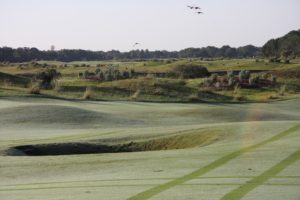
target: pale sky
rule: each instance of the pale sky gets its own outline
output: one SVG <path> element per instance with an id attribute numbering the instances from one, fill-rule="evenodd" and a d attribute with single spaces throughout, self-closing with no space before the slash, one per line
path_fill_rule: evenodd
<path id="1" fill-rule="evenodd" d="M 227 45 L 235 47 L 251 44 L 261 46 L 269 39 L 281 36 L 292 30 L 300 30 L 300 0 L 0 0 L 0 46 L 19 47 L 36 47 L 43 50 L 50 49 L 50 45 L 55 45 L 56 49 L 78 49 L 101 50 L 105 51 L 114 49 L 124 51 L 132 50 L 134 42 L 138 42 L 142 44 L 135 48 L 154 50 L 179 50 L 190 47 L 220 46 Z M 194 5 L 200 6 L 205 14 L 199 15 L 192 10 L 188 9 L 186 5 Z"/>

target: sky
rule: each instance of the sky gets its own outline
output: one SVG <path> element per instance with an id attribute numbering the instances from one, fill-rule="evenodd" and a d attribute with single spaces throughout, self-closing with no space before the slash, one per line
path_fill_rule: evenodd
<path id="1" fill-rule="evenodd" d="M 261 46 L 270 39 L 282 36 L 292 30 L 300 30 L 300 0 L 295 0 L 0 0 L 0 46 L 19 47 L 34 47 L 47 51 L 53 44 L 56 49 L 79 49 L 108 51 L 113 49 L 123 51 L 129 51 L 133 49 L 166 50 L 179 50 L 191 47 L 221 46 L 226 45 L 237 47 L 250 44 Z M 205 14 L 197 15 L 194 10 L 190 10 L 186 5 L 198 5 Z M 133 48 L 134 42 L 141 43 Z"/>

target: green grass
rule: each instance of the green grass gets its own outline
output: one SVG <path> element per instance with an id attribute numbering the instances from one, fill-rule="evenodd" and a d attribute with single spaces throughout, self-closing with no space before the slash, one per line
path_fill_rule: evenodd
<path id="1" fill-rule="evenodd" d="M 295 98 L 299 96 L 299 79 L 298 74 L 300 63 L 299 59 L 292 60 L 291 64 L 277 63 L 271 63 L 261 60 L 258 62 L 252 59 L 213 60 L 215 61 L 191 60 L 183 59 L 167 63 L 163 60 L 153 61 L 154 60 L 136 62 L 132 61 L 123 62 L 117 61 L 102 61 L 76 62 L 68 63 L 68 67 L 64 68 L 58 67 L 65 63 L 53 61 L 40 61 L 41 64 L 46 63 L 49 65 L 58 65 L 57 69 L 62 73 L 62 77 L 57 82 L 57 86 L 55 90 L 42 90 L 41 93 L 45 95 L 62 98 L 82 99 L 87 87 L 91 87 L 93 92 L 92 100 L 117 100 L 136 101 L 159 102 L 191 102 L 195 101 L 202 102 L 269 102 L 287 99 Z M 129 69 L 133 69 L 138 72 L 171 72 L 176 66 L 191 63 L 206 66 L 210 71 L 245 70 L 273 70 L 274 74 L 279 77 L 278 80 L 279 84 L 286 85 L 287 91 L 284 96 L 278 94 L 279 86 L 274 88 L 250 89 L 241 89 L 238 95 L 231 90 L 215 91 L 201 89 L 199 86 L 205 79 L 192 79 L 181 80 L 165 78 L 137 78 L 130 80 L 121 80 L 101 83 L 96 81 L 86 80 L 78 77 L 78 73 L 83 72 L 87 70 L 91 72 L 95 71 L 97 64 L 109 64 L 115 66 L 121 70 Z M 30 65 L 21 69 L 17 65 L 13 66 L 5 66 L 0 68 L 1 72 L 12 74 L 35 74 L 45 69 L 42 66 L 34 67 Z M 6 84 L 0 83 L 0 96 L 26 95 L 26 91 Z M 76 67 L 73 65 L 80 65 L 87 64 L 91 67 Z M 11 83 L 18 83 L 15 77 Z M 28 78 L 22 78 L 18 76 L 19 79 L 28 80 Z M 132 97 L 138 93 L 137 97 Z"/>
<path id="2" fill-rule="evenodd" d="M 300 159 L 300 150 L 298 150 L 292 154 L 279 163 L 274 166 L 260 175 L 256 177 L 255 177 L 245 184 L 225 195 L 221 200 L 239 200 L 252 190 L 260 185 L 261 185 L 267 181 L 272 177 L 273 177 L 282 171 L 287 167 L 295 162 Z"/>
<path id="3" fill-rule="evenodd" d="M 231 160 L 236 158 L 241 155 L 245 153 L 253 150 L 271 142 L 278 140 L 283 137 L 296 131 L 300 130 L 300 125 L 298 125 L 273 137 L 260 143 L 244 148 L 229 154 L 201 168 L 191 173 L 179 178 L 158 186 L 151 189 L 143 192 L 135 196 L 130 198 L 129 200 L 144 200 L 149 199 L 157 194 L 176 186 L 180 185 L 197 177 L 201 176 L 210 171 L 225 164 Z M 265 182 L 268 178 L 261 178 L 265 175 L 270 174 L 275 174 L 279 172 L 283 169 L 282 166 L 284 166 L 295 161 L 299 158 L 300 151 L 298 151 L 282 163 L 280 163 L 269 171 L 258 177 L 253 179 L 253 183 L 257 184 Z M 243 187 L 229 194 L 222 199 L 226 200 L 233 199 L 239 199 L 248 191 L 255 187 L 255 185 L 248 183 Z M 241 196 L 237 196 L 237 192 Z"/>
<path id="4" fill-rule="evenodd" d="M 192 104 L 170 103 L 115 102 L 104 102 L 64 100 L 21 96 L 19 97 L 0 97 L 0 151 L 20 145 L 82 142 L 87 143 L 124 144 L 132 142 L 151 146 L 154 151 L 127 153 L 24 157 L 0 155 L 0 196 L 4 199 L 75 199 L 129 199 L 154 188 L 162 188 L 170 182 L 176 182 L 169 189 L 156 193 L 153 199 L 206 199 L 210 198 L 219 199 L 239 187 L 245 185 L 247 181 L 255 179 L 287 158 L 299 149 L 299 99 L 269 103 L 249 104 Z M 264 187 L 273 188 L 279 188 L 283 195 L 290 197 L 299 193 L 297 189 L 300 180 L 299 161 L 284 164 L 284 169 L 278 173 L 265 175 L 270 179 L 256 185 L 254 190 Z M 274 199 L 279 200 L 281 196 L 273 195 L 266 191 L 261 194 L 270 196 Z M 176 184 L 184 177 L 189 177 L 181 184 Z M 264 199 L 264 196 L 256 196 L 255 199 Z M 199 176 L 198 171 L 202 173 L 205 168 L 205 173 Z M 163 148 L 170 150 L 159 150 Z"/>
<path id="5" fill-rule="evenodd" d="M 25 87 L 29 86 L 29 85 L 31 82 L 31 80 L 27 78 L 22 77 L 9 74 L 1 72 L 0 73 L 0 84 L 6 86 L 6 87 L 9 86 L 16 86 Z"/>
<path id="6" fill-rule="evenodd" d="M 232 90 L 214 91 L 198 87 L 204 79 L 188 79 L 184 80 L 165 78 L 140 78 L 101 83 L 77 78 L 77 74 L 86 70 L 94 71 L 97 64 L 111 64 L 122 69 L 133 69 L 137 71 L 160 72 L 168 72 L 178 65 L 190 63 L 184 59 L 167 63 L 163 61 L 123 62 L 118 61 L 92 62 L 73 62 L 68 64 L 89 64 L 91 67 L 76 67 L 58 68 L 63 74 L 54 90 L 41 90 L 41 95 L 29 95 L 29 88 L 12 84 L 0 84 L 0 199 L 18 200 L 23 199 L 43 200 L 52 199 L 78 200 L 85 199 L 93 200 L 106 199 L 200 199 L 267 199 L 280 200 L 284 198 L 298 200 L 300 183 L 299 150 L 300 133 L 299 129 L 300 113 L 298 73 L 300 60 L 294 60 L 289 64 L 260 62 L 250 59 L 203 61 L 195 60 L 191 62 L 206 66 L 211 71 L 247 69 L 252 70 L 272 70 L 278 77 L 279 86 L 256 89 L 240 89 L 235 94 Z M 21 145 L 60 145 L 77 143 L 114 146 L 119 147 L 123 145 L 134 147 L 140 152 L 50 156 L 7 156 L 7 150 Z M 44 68 L 31 66 L 21 69 L 16 66 L 0 67 L 0 74 L 11 77 L 11 82 L 16 83 L 20 80 L 29 80 L 19 75 L 39 73 Z M 90 95 L 91 99 L 82 100 L 87 87 L 91 87 Z M 287 86 L 283 96 L 279 92 L 281 85 Z M 47 64 L 61 65 L 65 63 L 52 61 Z M 243 100 L 237 100 L 239 95 Z"/>

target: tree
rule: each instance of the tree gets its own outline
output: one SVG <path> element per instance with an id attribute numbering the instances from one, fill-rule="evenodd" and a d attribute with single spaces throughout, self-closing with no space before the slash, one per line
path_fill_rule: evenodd
<path id="1" fill-rule="evenodd" d="M 272 39 L 267 42 L 263 47 L 262 50 L 264 56 L 269 57 L 277 58 L 278 59 L 281 55 L 286 58 L 292 54 L 296 55 L 294 56 L 299 56 L 300 54 L 300 32 L 299 30 L 297 31 L 292 31 L 287 34 L 284 36 L 276 39 Z"/>

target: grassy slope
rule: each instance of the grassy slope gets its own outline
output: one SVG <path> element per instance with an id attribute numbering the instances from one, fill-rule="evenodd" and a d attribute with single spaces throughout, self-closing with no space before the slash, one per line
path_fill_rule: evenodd
<path id="1" fill-rule="evenodd" d="M 127 62 L 118 62 L 114 61 L 100 62 L 78 62 L 68 63 L 69 67 L 59 69 L 63 76 L 57 83 L 57 88 L 53 91 L 43 91 L 42 93 L 47 95 L 68 98 L 82 98 L 87 87 L 93 87 L 92 92 L 93 99 L 98 100 L 125 100 L 146 101 L 169 102 L 188 102 L 194 100 L 216 102 L 221 102 L 235 101 L 242 95 L 243 101 L 254 102 L 259 102 L 272 101 L 280 99 L 294 98 L 298 96 L 299 87 L 299 73 L 300 65 L 299 59 L 293 60 L 291 64 L 277 63 L 269 63 L 261 61 L 257 62 L 251 59 L 240 59 L 236 60 L 224 60 L 208 61 L 192 60 L 194 61 L 184 60 L 173 61 L 167 64 L 163 61 Z M 207 92 L 199 90 L 199 85 L 204 79 L 199 79 L 185 80 L 186 85 L 182 84 L 181 80 L 144 78 L 129 80 L 125 80 L 101 83 L 77 78 L 78 73 L 86 70 L 95 71 L 97 64 L 111 64 L 121 69 L 134 69 L 135 71 L 152 72 L 166 72 L 171 70 L 176 66 L 180 64 L 186 64 L 191 62 L 206 66 L 210 71 L 229 70 L 239 70 L 243 69 L 252 70 L 275 70 L 273 73 L 279 77 L 279 83 L 286 86 L 287 91 L 285 96 L 278 95 L 280 88 L 269 88 L 257 90 L 242 89 L 236 94 L 231 91 Z M 21 70 L 17 66 L 11 67 L 1 67 L 0 71 L 13 74 L 33 74 L 44 69 L 41 67 L 25 67 Z M 3 87 L 0 91 L 0 95 L 26 95 L 27 91 L 13 87 Z M 74 64 L 83 64 L 83 63 L 91 65 L 90 67 L 76 67 L 70 65 Z M 48 62 L 48 64 L 55 64 L 60 65 L 64 63 Z M 44 61 L 39 62 L 44 64 Z"/>
<path id="2" fill-rule="evenodd" d="M 23 87 L 28 85 L 28 83 L 29 85 L 31 81 L 30 79 L 18 76 L 16 76 L 9 74 L 1 72 L 0 73 L 0 84 L 9 85 L 23 86 Z"/>

